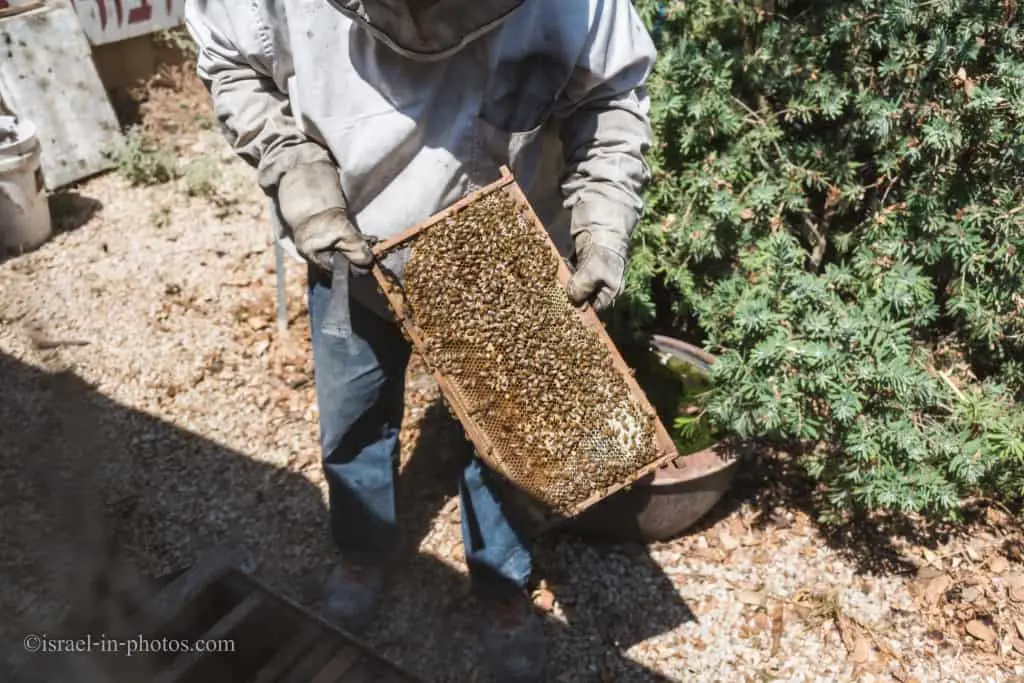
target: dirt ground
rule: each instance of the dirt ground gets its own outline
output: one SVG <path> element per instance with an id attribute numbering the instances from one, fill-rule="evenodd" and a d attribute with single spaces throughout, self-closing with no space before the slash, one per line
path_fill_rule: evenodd
<path id="1" fill-rule="evenodd" d="M 163 75 L 140 110 L 150 135 L 164 143 L 183 176 L 155 186 L 134 186 L 115 171 L 52 197 L 56 235 L 40 250 L 0 262 L 0 612 L 0 680 L 14 680 L 34 665 L 19 644 L 26 633 L 54 627 L 91 572 L 113 556 L 154 577 L 186 566 L 211 549 L 230 544 L 248 551 L 258 574 L 275 588 L 315 610 L 320 583 L 333 562 L 317 444 L 317 423 L 301 263 L 287 262 L 289 328 L 275 327 L 275 269 L 265 201 L 249 168 L 234 158 L 216 132 L 200 85 L 187 73 Z M 813 522 L 807 489 L 785 456 L 764 453 L 745 462 L 735 489 L 699 526 L 674 542 L 596 546 L 568 536 L 547 537 L 537 547 L 537 609 L 545 614 L 553 656 L 551 681 L 1024 681 L 1024 537 L 1012 514 L 979 500 L 960 530 L 928 529 L 917 523 L 824 530 Z M 432 383 L 414 363 L 409 378 L 400 485 L 403 561 L 369 638 L 381 652 L 430 681 L 480 681 L 474 607 L 462 554 L 454 479 L 466 450 Z"/>

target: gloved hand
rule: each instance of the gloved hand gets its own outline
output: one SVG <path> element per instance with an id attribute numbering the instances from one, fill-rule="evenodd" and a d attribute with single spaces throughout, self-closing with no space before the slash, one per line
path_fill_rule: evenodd
<path id="1" fill-rule="evenodd" d="M 367 267 L 373 260 L 372 252 L 365 238 L 348 217 L 347 207 L 337 170 L 330 162 L 316 162 L 297 167 L 285 173 L 278 184 L 277 195 L 278 208 L 286 225 L 291 231 L 297 251 L 316 266 L 328 271 L 332 270 L 332 256 L 334 251 L 341 252 L 354 267 Z"/>
<path id="2" fill-rule="evenodd" d="M 591 219 L 598 214 L 590 207 L 582 205 L 573 210 L 572 223 L 572 232 L 574 239 L 576 270 L 566 287 L 569 298 L 576 306 L 588 302 L 597 313 L 608 308 L 622 292 L 624 284 L 624 274 L 630 234 L 636 219 L 621 211 L 609 211 L 607 217 L 620 214 L 617 220 L 599 222 Z"/>

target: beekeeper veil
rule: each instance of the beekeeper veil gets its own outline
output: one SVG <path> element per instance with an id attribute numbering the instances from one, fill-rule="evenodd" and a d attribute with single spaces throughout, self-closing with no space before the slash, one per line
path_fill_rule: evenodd
<path id="1" fill-rule="evenodd" d="M 524 0 L 329 0 L 336 8 L 364 26 L 378 38 L 397 51 L 410 57 L 426 60 L 441 59 L 457 52 L 469 43 L 496 27 L 522 4 Z"/>

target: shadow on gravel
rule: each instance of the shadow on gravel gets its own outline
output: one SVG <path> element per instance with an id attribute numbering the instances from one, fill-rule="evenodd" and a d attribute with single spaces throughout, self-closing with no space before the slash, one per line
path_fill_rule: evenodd
<path id="1" fill-rule="evenodd" d="M 740 468 L 732 489 L 708 516 L 693 530 L 702 532 L 746 505 L 756 513 L 753 527 L 763 529 L 769 526 L 784 528 L 791 524 L 787 512 L 799 511 L 816 521 L 820 508 L 815 501 L 814 485 L 793 456 L 749 447 L 742 456 L 748 463 Z M 918 570 L 898 548 L 895 539 L 901 539 L 913 545 L 934 548 L 956 532 L 953 526 L 939 524 L 927 527 L 906 517 L 895 516 L 870 518 L 854 516 L 840 524 L 814 523 L 828 546 L 854 564 L 858 573 L 909 576 Z"/>
<path id="2" fill-rule="evenodd" d="M 98 630 L 125 620 L 128 605 L 146 599 L 155 589 L 140 577 L 157 576 L 188 565 L 213 548 L 238 544 L 264 563 L 266 577 L 279 586 L 284 564 L 297 563 L 313 572 L 331 559 L 322 519 L 326 519 L 318 490 L 301 476 L 267 466 L 170 423 L 111 401 L 71 371 L 49 373 L 0 353 L 0 539 L 0 681 L 54 683 L 71 680 L 60 655 L 29 654 L 21 644 L 28 633 L 47 634 L 52 637 L 85 637 L 73 624 L 91 623 Z M 130 677 L 106 683 L 136 683 Z M 57 352 L 46 361 L 57 362 Z"/>
<path id="3" fill-rule="evenodd" d="M 680 597 L 672 582 L 640 544 L 594 545 L 563 534 L 551 534 L 538 541 L 535 550 L 536 578 L 545 580 L 564 612 L 565 623 L 547 617 L 553 680 L 580 681 L 670 681 L 623 655 L 631 646 L 697 619 Z M 473 451 L 456 423 L 439 400 L 428 407 L 421 424 L 422 434 L 398 482 L 404 568 L 388 599 L 395 605 L 417 605 L 394 613 L 427 615 L 427 620 L 411 628 L 409 624 L 401 626 L 404 638 L 391 623 L 379 627 L 379 640 L 398 650 L 409 639 L 421 639 L 437 615 L 446 615 L 450 624 L 435 629 L 443 637 L 433 647 L 475 652 L 474 607 L 467 580 L 430 556 L 421 555 L 417 549 L 445 502 L 455 495 L 460 468 Z M 453 671 L 449 680 L 463 682 L 480 680 L 476 669 Z M 454 526 L 451 536 L 459 536 L 457 509 L 441 512 L 446 522 Z"/>
<path id="4" fill-rule="evenodd" d="M 85 225 L 103 208 L 103 204 L 99 201 L 69 189 L 64 189 L 51 193 L 48 197 L 48 202 L 54 234 L 73 231 Z"/>
<path id="5" fill-rule="evenodd" d="M 155 585 L 141 577 L 162 575 L 185 567 L 218 546 L 242 547 L 256 561 L 256 575 L 287 596 L 308 605 L 334 557 L 320 490 L 299 474 L 264 464 L 171 423 L 111 401 L 71 371 L 49 373 L 0 353 L 0 539 L 0 680 L 12 683 L 62 683 L 68 679 L 59 655 L 31 655 L 21 644 L 27 633 L 82 638 L 80 623 L 96 629 L 128 619 L 126 607 L 152 594 Z M 424 424 L 436 433 L 423 440 L 401 480 L 406 560 L 370 640 L 383 654 L 429 680 L 469 682 L 477 679 L 474 612 L 465 577 L 443 562 L 417 552 L 419 541 L 454 484 L 459 459 L 466 453 L 458 431 L 438 404 Z M 548 620 L 556 680 L 589 681 L 668 681 L 621 655 L 630 645 L 694 619 L 667 578 L 641 547 L 596 548 L 574 540 L 552 538 L 543 543 L 541 568 L 564 606 L 568 624 Z M 288 580 L 294 576 L 309 577 L 302 586 Z M 104 683 L 135 683 L 130 677 Z"/>

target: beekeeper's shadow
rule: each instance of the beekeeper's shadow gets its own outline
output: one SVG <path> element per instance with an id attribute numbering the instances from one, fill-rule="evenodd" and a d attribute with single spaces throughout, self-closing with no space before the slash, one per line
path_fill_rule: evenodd
<path id="1" fill-rule="evenodd" d="M 0 404 L 0 532 L 0 614 L 0 680 L 64 681 L 59 672 L 48 678 L 39 667 L 59 664 L 56 658 L 31 657 L 19 645 L 27 632 L 61 633 L 68 603 L 112 610 L 123 599 L 89 593 L 104 584 L 107 591 L 126 587 L 111 573 L 129 559 L 126 581 L 141 573 L 152 577 L 187 566 L 216 548 L 234 546 L 252 554 L 258 576 L 275 589 L 312 608 L 314 602 L 295 578 L 309 576 L 315 589 L 336 557 L 327 532 L 328 514 L 319 488 L 299 473 L 271 465 L 167 421 L 111 400 L 72 371 L 47 372 L 0 352 L 0 384 L 6 394 Z M 442 558 L 418 552 L 419 543 L 439 509 L 454 491 L 461 436 L 438 403 L 425 423 L 428 427 L 401 480 L 409 569 L 379 611 L 381 628 L 372 643 L 386 656 L 432 681 L 471 681 L 463 672 L 478 665 L 479 622 L 475 622 L 466 577 Z M 622 681 L 660 680 L 657 675 L 619 655 L 622 647 L 679 623 L 682 610 L 668 580 L 641 549 L 598 550 L 574 541 L 556 541 L 550 562 L 542 552 L 541 574 L 548 574 L 569 619 L 550 622 L 554 667 L 579 664 L 581 652 L 601 661 L 586 661 Z M 431 422 L 447 424 L 439 438 L 431 437 Z M 596 680 L 570 668 L 574 680 Z M 447 523 L 458 523 L 457 510 L 452 509 Z M 130 676 L 114 683 L 135 683 Z"/>
<path id="2" fill-rule="evenodd" d="M 56 668 L 63 665 L 61 656 L 34 656 L 19 645 L 29 632 L 78 638 L 99 633 L 153 596 L 158 587 L 150 579 L 185 567 L 211 551 L 234 547 L 251 552 L 265 578 L 275 587 L 296 588 L 289 577 L 326 572 L 334 555 L 326 529 L 327 513 L 317 486 L 298 473 L 276 467 L 140 410 L 130 408 L 104 395 L 67 366 L 71 357 L 58 350 L 40 352 L 31 359 L 41 368 L 0 352 L 0 492 L 0 641 L 0 681 L 72 681 Z M 143 678 L 115 678 L 116 683 L 132 683 Z"/>
<path id="3" fill-rule="evenodd" d="M 545 580 L 558 605 L 553 613 L 536 608 L 546 621 L 554 677 L 568 675 L 572 680 L 663 681 L 670 680 L 626 657 L 625 651 L 634 645 L 697 619 L 678 593 L 672 581 L 650 555 L 646 547 L 638 543 L 600 545 L 557 531 L 533 542 L 537 580 Z M 460 470 L 473 451 L 440 400 L 427 407 L 416 446 L 406 463 L 399 481 L 400 513 L 402 527 L 403 567 L 382 612 L 405 615 L 401 623 L 394 619 L 380 625 L 379 639 L 396 642 L 395 653 L 412 648 L 476 651 L 479 622 L 467 579 L 443 562 L 421 552 L 420 546 L 427 534 L 441 534 L 448 539 L 459 538 L 459 510 L 452 503 Z"/>

